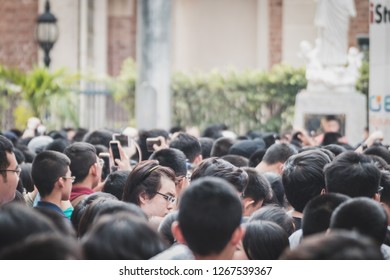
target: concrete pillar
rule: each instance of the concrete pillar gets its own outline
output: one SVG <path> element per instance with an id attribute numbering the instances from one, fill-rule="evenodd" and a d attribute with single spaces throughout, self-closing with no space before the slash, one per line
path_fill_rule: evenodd
<path id="1" fill-rule="evenodd" d="M 158 128 L 169 129 L 171 125 L 170 82 L 171 76 L 170 58 L 171 56 L 171 16 L 172 0 L 138 0 L 137 5 L 137 54 L 138 76 L 136 88 L 136 120 L 138 129 L 147 129 Z"/>

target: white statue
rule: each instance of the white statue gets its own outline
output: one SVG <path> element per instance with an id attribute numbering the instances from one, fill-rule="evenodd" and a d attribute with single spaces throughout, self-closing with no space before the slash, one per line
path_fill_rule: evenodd
<path id="1" fill-rule="evenodd" d="M 319 29 L 318 59 L 325 67 L 330 66 L 341 66 L 347 64 L 348 38 L 349 23 L 350 17 L 356 17 L 356 12 L 354 0 L 318 0 L 317 8 L 315 18 L 315 24 Z"/>
<path id="2" fill-rule="evenodd" d="M 354 91 L 356 82 L 359 77 L 359 69 L 361 65 L 362 56 L 356 48 L 350 48 L 348 51 L 348 33 L 350 17 L 356 15 L 354 0 L 318 0 L 317 13 L 316 11 L 315 23 L 319 28 L 319 36 L 316 40 L 314 49 L 308 41 L 301 42 L 300 47 L 300 56 L 306 60 L 306 76 L 308 83 L 307 89 L 310 91 L 319 92 L 328 90 L 332 90 L 340 92 L 349 92 Z"/>

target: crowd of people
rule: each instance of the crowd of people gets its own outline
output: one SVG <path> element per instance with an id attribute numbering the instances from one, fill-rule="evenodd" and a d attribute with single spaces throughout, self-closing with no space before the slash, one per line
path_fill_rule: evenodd
<path id="1" fill-rule="evenodd" d="M 14 129 L 0 132 L 0 259 L 49 259 L 174 260 L 178 259 L 195 260 L 259 260 L 296 259 L 305 260 L 344 259 L 377 260 L 390 259 L 390 152 L 379 131 L 364 138 L 355 148 L 337 130 L 325 131 L 323 135 L 313 135 L 301 129 L 281 135 L 271 132 L 250 131 L 244 135 L 238 135 L 221 124 L 211 125 L 197 135 L 183 128 L 139 130 L 128 128 L 121 131 L 105 129 L 93 130 L 69 128 L 46 132 L 40 121 L 32 118 L 24 131 Z M 127 143 L 115 140 L 118 134 L 127 136 Z M 113 150 L 113 144 L 118 145 L 119 157 Z M 102 158 L 109 153 L 109 162 Z M 150 146 L 150 139 L 157 140 Z"/>

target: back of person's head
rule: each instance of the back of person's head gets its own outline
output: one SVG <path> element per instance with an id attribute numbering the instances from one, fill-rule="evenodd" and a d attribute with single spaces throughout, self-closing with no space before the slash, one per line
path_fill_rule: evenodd
<path id="1" fill-rule="evenodd" d="M 260 149 L 265 149 L 266 145 L 263 139 L 256 139 L 254 140 L 242 140 L 238 141 L 231 146 L 229 150 L 229 154 L 238 155 L 242 156 L 248 159 L 253 155 L 253 153 Z"/>
<path id="2" fill-rule="evenodd" d="M 266 150 L 267 149 L 258 149 L 250 156 L 248 164 L 249 167 L 256 167 L 262 160 L 265 154 Z"/>
<path id="3" fill-rule="evenodd" d="M 262 162 L 263 161 L 268 164 L 283 163 L 291 156 L 298 153 L 297 149 L 293 146 L 293 145 L 285 143 L 275 143 L 269 147 L 264 155 Z"/>
<path id="4" fill-rule="evenodd" d="M 376 145 L 374 144 L 366 149 L 363 153 L 367 155 L 375 155 L 380 157 L 384 159 L 387 163 L 388 164 L 390 164 L 390 152 L 385 146 L 377 144 Z"/>
<path id="5" fill-rule="evenodd" d="M 71 140 L 73 141 L 71 142 L 82 142 L 84 137 L 89 131 L 87 129 L 83 128 L 77 128 L 73 137 Z"/>
<path id="6" fill-rule="evenodd" d="M 299 212 L 302 212 L 307 202 L 314 197 L 320 194 L 323 189 L 325 189 L 325 180 L 323 170 L 325 165 L 331 162 L 330 158 L 324 153 L 318 150 L 308 150 L 292 156 L 284 163 L 282 178 L 285 192 L 287 199 L 294 209 Z"/>
<path id="7" fill-rule="evenodd" d="M 347 151 L 348 150 L 344 147 L 338 144 L 328 144 L 330 145 L 326 145 L 321 148 L 331 151 L 335 156 L 336 156 L 342 153 Z"/>
<path id="8" fill-rule="evenodd" d="M 287 213 L 284 209 L 276 205 L 267 205 L 262 207 L 253 213 L 250 217 L 248 221 L 248 223 L 250 223 L 256 221 L 269 221 L 273 222 L 277 224 L 284 229 L 288 236 L 290 236 L 295 230 L 294 220 L 293 220 L 292 216 Z"/>
<path id="9" fill-rule="evenodd" d="M 342 203 L 350 199 L 348 196 L 342 194 L 334 193 L 328 193 L 326 194 L 317 196 L 310 200 L 306 205 L 303 212 L 302 227 L 302 233 L 304 237 L 311 235 L 316 233 L 325 232 L 329 227 L 331 216 L 334 210 Z"/>
<path id="10" fill-rule="evenodd" d="M 67 238 L 58 234 L 46 235 L 48 234 L 38 234 L 26 238 L 20 242 L 8 247 L 0 253 L 0 259 L 3 260 L 74 260 L 83 259 L 82 251 L 76 240 L 72 238 Z"/>
<path id="11" fill-rule="evenodd" d="M 229 152 L 230 147 L 235 143 L 236 143 L 236 140 L 230 137 L 219 137 L 221 138 L 216 139 L 213 144 L 210 155 L 212 157 L 221 157 L 228 154 Z"/>
<path id="12" fill-rule="evenodd" d="M 220 158 L 229 162 L 235 166 L 238 167 L 248 167 L 249 163 L 249 160 L 246 158 L 242 156 L 238 155 L 229 154 L 224 156 L 223 156 Z"/>
<path id="13" fill-rule="evenodd" d="M 209 137 L 201 137 L 197 140 L 199 140 L 201 147 L 202 152 L 201 152 L 203 160 L 204 159 L 209 158 L 211 153 L 211 151 L 214 141 L 214 139 Z"/>
<path id="14" fill-rule="evenodd" d="M 96 199 L 88 206 L 82 215 L 80 219 L 78 230 L 78 236 L 81 237 L 85 234 L 98 219 L 100 216 L 107 215 L 112 215 L 119 212 L 124 212 L 130 215 L 135 216 L 147 222 L 147 217 L 140 207 L 134 204 L 110 199 Z"/>
<path id="15" fill-rule="evenodd" d="M 59 138 L 61 139 L 56 139 L 52 142 L 47 145 L 46 146 L 44 150 L 50 150 L 59 152 L 63 153 L 66 147 L 70 145 L 70 143 L 67 139 L 63 139 Z"/>
<path id="16" fill-rule="evenodd" d="M 59 213 L 58 212 L 46 207 L 38 207 L 40 206 L 33 208 L 37 211 L 49 219 L 61 234 L 64 237 L 68 237 L 73 238 L 71 237 L 76 237 L 76 232 L 73 227 L 71 223 L 69 223 L 69 220 L 63 218 L 63 216 Z"/>
<path id="17" fill-rule="evenodd" d="M 202 154 L 201 144 L 197 138 L 187 133 L 179 132 L 172 140 L 169 144 L 170 148 L 175 148 L 181 150 L 186 156 L 186 157 L 190 163 L 194 162 L 195 158 L 200 155 Z"/>
<path id="18" fill-rule="evenodd" d="M 185 155 L 182 151 L 174 148 L 165 148 L 167 149 L 162 149 L 154 152 L 149 158 L 151 160 L 156 160 L 158 161 L 160 165 L 164 166 L 169 167 L 174 171 L 176 176 L 186 176 L 187 174 L 186 156 Z"/>
<path id="19" fill-rule="evenodd" d="M 253 204 L 256 204 L 261 201 L 264 202 L 271 201 L 273 197 L 273 193 L 269 181 L 265 178 L 263 174 L 258 171 L 255 168 L 245 167 L 243 169 L 248 175 L 248 183 L 243 192 L 242 193 L 242 198 L 250 198 L 253 200 Z"/>
<path id="20" fill-rule="evenodd" d="M 162 166 L 155 160 L 145 160 L 136 165 L 134 169 L 130 173 L 127 179 L 125 186 L 122 201 L 134 203 L 137 205 L 141 205 L 140 195 L 145 195 L 149 197 L 149 198 L 153 198 L 161 188 L 161 178 L 164 177 L 170 180 L 175 181 L 175 173 L 171 168 Z"/>
<path id="21" fill-rule="evenodd" d="M 65 155 L 59 152 L 53 151 L 43 151 L 36 156 L 32 164 L 31 176 L 36 187 L 40 193 L 41 197 L 45 197 L 52 193 L 56 181 L 63 176 L 66 176 L 70 163 L 70 159 Z"/>
<path id="22" fill-rule="evenodd" d="M 32 164 L 30 163 L 24 163 L 20 165 L 21 169 L 21 172 L 19 177 L 23 187 L 27 192 L 32 192 L 34 189 L 34 183 L 31 176 Z"/>
<path id="23" fill-rule="evenodd" d="M 228 162 L 219 158 L 213 157 L 202 161 L 194 170 L 191 176 L 191 181 L 193 181 L 206 176 L 217 177 L 222 178 L 231 183 L 235 187 L 237 191 L 241 193 L 247 185 L 248 181 L 248 175 L 243 169 L 239 168 Z"/>
<path id="24" fill-rule="evenodd" d="M 344 202 L 336 208 L 331 217 L 330 226 L 330 230 L 341 229 L 355 231 L 368 236 L 375 240 L 378 245 L 382 244 L 385 238 L 387 227 L 387 215 L 380 203 L 372 199 L 364 197 L 359 197 L 348 200 Z"/>
<path id="25" fill-rule="evenodd" d="M 178 215 L 178 211 L 173 211 L 165 216 L 159 225 L 158 230 L 157 228 L 158 233 L 162 236 L 164 240 L 166 240 L 169 245 L 173 245 L 175 241 L 175 239 L 172 232 L 172 226 L 173 222 L 177 221 Z"/>
<path id="26" fill-rule="evenodd" d="M 221 137 L 223 137 L 223 135 L 222 131 L 228 129 L 228 127 L 224 124 L 214 124 L 207 126 L 204 130 L 201 137 L 208 137 L 213 139 L 217 139 Z"/>
<path id="27" fill-rule="evenodd" d="M 339 155 L 329 164 L 324 169 L 326 188 L 328 192 L 335 192 L 344 194 L 353 197 L 357 197 L 361 196 L 373 198 L 378 191 L 381 174 L 379 169 L 375 165 L 372 159 L 368 156 L 351 151 L 347 151 Z"/>
<path id="28" fill-rule="evenodd" d="M 110 131 L 105 129 L 98 129 L 100 130 L 96 130 L 88 132 L 83 138 L 83 142 L 85 142 L 93 145 L 97 145 L 99 144 L 104 146 L 109 147 L 109 142 L 112 140 L 113 132 Z"/>
<path id="29" fill-rule="evenodd" d="M 17 203 L 11 203 L 0 206 L 0 251 L 8 246 L 19 243 L 23 240 L 32 235 L 42 233 L 50 234 L 59 232 L 57 230 L 50 220 L 36 211 L 24 205 Z"/>
<path id="30" fill-rule="evenodd" d="M 147 148 L 146 139 L 149 138 L 154 138 L 160 136 L 164 137 L 167 141 L 169 139 L 169 135 L 168 131 L 161 129 L 153 129 L 149 130 L 140 130 L 139 133 L 138 141 L 137 142 L 141 151 L 141 156 L 143 161 L 149 158 L 152 153 L 153 152 L 148 151 Z"/>
<path id="31" fill-rule="evenodd" d="M 242 210 L 241 202 L 234 187 L 228 182 L 220 178 L 205 177 L 192 182 L 190 186 L 184 191 L 180 201 L 178 221 L 180 229 L 187 244 L 194 253 L 203 256 L 220 253 L 226 246 L 230 240 L 233 234 L 241 224 Z"/>
<path id="32" fill-rule="evenodd" d="M 89 172 L 91 166 L 97 162 L 96 148 L 92 144 L 83 142 L 75 142 L 69 146 L 64 150 L 64 154 L 68 156 L 71 161 L 70 168 L 72 175 L 76 177 L 74 182 L 75 184 L 81 182 L 88 176 Z"/>
<path id="33" fill-rule="evenodd" d="M 79 225 L 81 218 L 86 210 L 92 202 L 98 199 L 104 199 L 117 200 L 117 199 L 113 194 L 102 192 L 95 192 L 93 193 L 88 195 L 77 204 L 74 208 L 70 219 L 74 229 L 75 229 L 77 233 L 79 226 Z"/>
<path id="34" fill-rule="evenodd" d="M 276 198 L 275 202 L 281 207 L 286 207 L 287 205 L 287 201 L 282 180 L 282 176 L 276 173 L 270 172 L 265 172 L 263 174 L 270 184 L 274 194 L 275 199 Z"/>
<path id="35" fill-rule="evenodd" d="M 117 213 L 110 216 L 107 215 L 101 216 L 88 232 L 81 240 L 82 245 L 86 259 L 93 260 L 147 260 L 161 252 L 166 248 L 166 245 L 157 232 L 155 231 L 143 220 L 126 213 Z"/>
<path id="36" fill-rule="evenodd" d="M 333 231 L 328 234 L 318 233 L 303 239 L 301 243 L 298 246 L 291 250 L 286 250 L 279 259 L 286 260 L 383 260 L 383 256 L 380 249 L 371 238 L 360 234 L 356 232 L 337 230 L 338 231 Z"/>
<path id="37" fill-rule="evenodd" d="M 123 195 L 124 187 L 126 183 L 128 175 L 129 175 L 130 171 L 124 170 L 120 170 L 111 173 L 108 175 L 104 183 L 104 185 L 102 191 L 103 192 L 112 194 L 120 200 L 122 199 Z"/>
<path id="38" fill-rule="evenodd" d="M 285 249 L 289 247 L 289 241 L 288 236 L 284 229 L 277 224 L 271 221 L 254 221 L 246 224 L 244 237 L 242 241 L 244 249 L 246 254 L 250 260 L 277 260 Z"/>

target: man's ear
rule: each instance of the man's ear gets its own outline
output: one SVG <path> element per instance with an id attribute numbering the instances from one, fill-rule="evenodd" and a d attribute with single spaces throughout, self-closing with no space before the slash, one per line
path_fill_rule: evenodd
<path id="1" fill-rule="evenodd" d="M 233 246 L 237 246 L 238 244 L 241 240 L 245 233 L 245 229 L 240 224 L 240 226 L 236 228 L 231 237 L 230 242 Z"/>
<path id="2" fill-rule="evenodd" d="M 93 175 L 97 175 L 97 163 L 93 163 L 95 164 L 92 164 L 89 170 L 89 173 Z"/>
<path id="3" fill-rule="evenodd" d="M 322 195 L 326 194 L 326 190 L 327 189 L 323 188 L 320 193 L 320 195 Z"/>
<path id="4" fill-rule="evenodd" d="M 200 155 L 196 156 L 193 162 L 194 165 L 199 165 L 200 163 L 203 159 L 203 158 L 202 154 L 198 154 Z"/>
<path id="5" fill-rule="evenodd" d="M 178 222 L 176 221 L 172 223 L 171 230 L 175 240 L 179 243 L 185 244 L 186 243 L 181 230 Z"/>
<path id="6" fill-rule="evenodd" d="M 378 202 L 380 202 L 380 194 L 379 193 L 375 193 L 373 199 Z"/>

